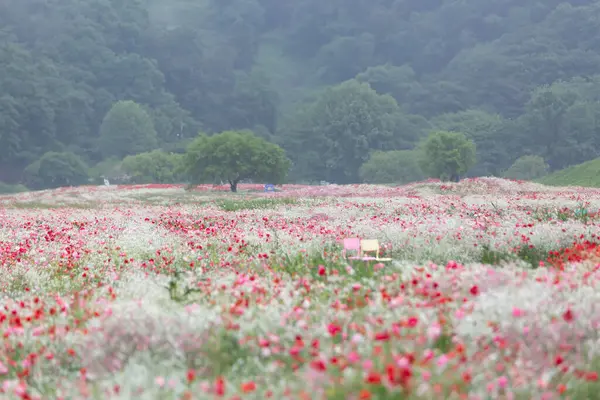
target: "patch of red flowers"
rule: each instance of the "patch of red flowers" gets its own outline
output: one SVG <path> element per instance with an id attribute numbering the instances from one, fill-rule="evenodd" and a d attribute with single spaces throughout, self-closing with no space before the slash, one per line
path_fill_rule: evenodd
<path id="1" fill-rule="evenodd" d="M 551 266 L 562 270 L 570 263 L 578 263 L 586 261 L 598 261 L 600 264 L 600 246 L 597 242 L 585 241 L 583 242 L 576 242 L 570 247 L 555 251 L 550 251 L 546 262 Z"/>

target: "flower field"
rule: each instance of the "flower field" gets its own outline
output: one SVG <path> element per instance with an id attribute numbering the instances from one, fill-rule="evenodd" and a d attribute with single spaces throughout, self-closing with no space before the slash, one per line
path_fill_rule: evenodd
<path id="1" fill-rule="evenodd" d="M 0 398 L 5 399 L 453 399 L 599 399 L 600 345 L 600 246 L 600 190 L 547 187 L 535 184 L 487 178 L 451 183 L 425 182 L 399 187 L 359 185 L 313 187 L 286 184 L 275 193 L 260 193 L 261 185 L 241 185 L 238 195 L 210 185 L 187 191 L 176 185 L 70 188 L 0 197 Z M 339 242 L 348 236 L 379 240 L 382 254 L 394 260 L 386 263 L 344 260 Z"/>

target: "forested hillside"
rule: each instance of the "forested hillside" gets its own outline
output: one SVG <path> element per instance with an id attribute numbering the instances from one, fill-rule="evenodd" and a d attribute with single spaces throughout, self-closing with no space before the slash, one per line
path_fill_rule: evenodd
<path id="1" fill-rule="evenodd" d="M 95 167 L 100 162 L 158 148 L 176 152 L 201 131 L 209 133 L 246 128 L 284 147 L 293 162 L 291 178 L 297 181 L 359 182 L 360 169 L 371 151 L 410 150 L 433 129 L 463 132 L 476 143 L 478 160 L 470 175 L 500 175 L 522 155 L 539 155 L 553 171 L 600 156 L 600 1 L 582 0 L 237 0 L 1 0 L 0 5 L 0 180 L 11 184 L 22 181 L 26 167 L 52 161 L 59 155 L 71 154 L 67 164 Z M 111 153 L 111 145 L 101 141 L 102 126 L 112 105 L 121 100 L 132 110 L 138 104 L 151 117 L 152 133 L 143 146 L 119 143 L 119 152 Z"/>

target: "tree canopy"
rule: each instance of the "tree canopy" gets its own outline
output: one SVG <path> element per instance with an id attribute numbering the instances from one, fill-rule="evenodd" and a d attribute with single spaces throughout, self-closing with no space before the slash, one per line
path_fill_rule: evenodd
<path id="1" fill-rule="evenodd" d="M 144 109 L 139 105 L 132 101 L 119 101 L 113 105 L 104 118 L 100 127 L 99 148 L 102 154 L 106 158 L 115 157 L 122 158 L 129 155 L 133 155 L 155 149 L 157 146 L 157 136 L 152 119 Z"/>
<path id="2" fill-rule="evenodd" d="M 88 177 L 87 166 L 81 158 L 75 154 L 70 152 L 47 152 L 38 160 L 29 165 L 25 170 L 25 180 L 28 186 L 34 189 L 49 188 L 56 188 L 64 186 L 76 186 L 88 183 Z"/>
<path id="3" fill-rule="evenodd" d="M 426 120 L 416 117 L 412 118 L 402 113 L 395 99 L 389 95 L 379 94 L 367 84 L 354 80 L 350 80 L 327 89 L 318 95 L 315 100 L 297 114 L 290 129 L 291 137 L 287 147 L 293 155 L 297 174 L 317 180 L 325 180 L 338 183 L 350 183 L 359 181 L 359 169 L 368 158 L 371 150 L 386 150 L 407 149 L 414 145 L 428 125 Z"/>
<path id="4" fill-rule="evenodd" d="M 226 131 L 210 136 L 201 133 L 188 147 L 183 162 L 186 173 L 195 184 L 204 181 L 210 181 L 217 182 L 223 180 L 229 183 L 232 192 L 236 192 L 238 183 L 244 180 L 262 180 L 274 184 L 280 184 L 284 182 L 290 166 L 290 162 L 285 153 L 280 147 L 257 136 L 252 131 Z"/>
<path id="5" fill-rule="evenodd" d="M 476 163 L 476 146 L 473 141 L 468 139 L 462 132 L 433 131 L 422 144 L 421 166 L 422 170 L 430 176 L 444 180 L 450 180 L 457 181 L 460 175 L 464 174 Z"/>
<path id="6" fill-rule="evenodd" d="M 176 183 L 182 178 L 178 172 L 182 169 L 183 155 L 172 153 L 170 154 L 160 150 L 154 150 L 152 151 L 128 156 L 123 159 L 121 166 L 122 171 L 128 175 L 133 183 Z"/>
<path id="7" fill-rule="evenodd" d="M 361 166 L 359 173 L 362 181 L 367 183 L 376 184 L 385 184 L 389 183 L 400 184 L 404 184 L 421 180 L 425 177 L 419 164 L 419 153 L 413 150 L 402 150 L 398 151 L 376 151 L 371 153 L 368 160 Z"/>
<path id="8" fill-rule="evenodd" d="M 526 155 L 519 158 L 513 164 L 503 175 L 504 177 L 513 179 L 526 180 L 535 180 L 544 177 L 548 172 L 549 166 L 545 162 L 543 158 L 539 156 Z"/>

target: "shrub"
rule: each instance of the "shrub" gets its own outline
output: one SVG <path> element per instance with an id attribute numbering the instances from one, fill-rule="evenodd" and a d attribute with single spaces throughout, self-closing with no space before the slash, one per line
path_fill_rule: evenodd
<path id="1" fill-rule="evenodd" d="M 533 155 L 527 155 L 519 158 L 512 164 L 512 166 L 505 171 L 504 176 L 506 178 L 522 180 L 535 180 L 547 175 L 549 169 L 548 165 L 542 157 Z"/>
<path id="2" fill-rule="evenodd" d="M 400 151 L 376 151 L 371 153 L 369 159 L 360 167 L 359 174 L 363 182 L 379 184 L 388 183 L 403 184 L 423 180 L 425 177 L 419 165 L 418 154 L 414 151 L 402 150 Z"/>
<path id="3" fill-rule="evenodd" d="M 25 168 L 24 173 L 24 181 L 27 186 L 33 189 L 55 188 L 67 186 L 76 186 L 88 183 L 88 167 L 80 157 L 71 152 L 47 152 L 42 157 Z"/>
<path id="4" fill-rule="evenodd" d="M 175 183 L 182 180 L 181 167 L 183 155 L 174 153 L 168 153 L 158 150 L 125 157 L 121 165 L 122 170 L 128 175 L 133 183 L 141 184 L 144 183 Z"/>
<path id="5" fill-rule="evenodd" d="M 0 194 L 12 194 L 24 192 L 28 191 L 28 188 L 23 185 L 19 184 L 9 184 L 2 182 L 0 182 Z"/>

